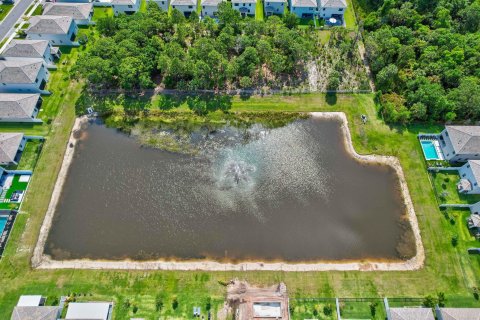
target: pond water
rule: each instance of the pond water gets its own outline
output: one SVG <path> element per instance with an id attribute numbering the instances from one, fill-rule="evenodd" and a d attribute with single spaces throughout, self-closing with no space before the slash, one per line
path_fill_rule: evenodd
<path id="1" fill-rule="evenodd" d="M 178 153 L 141 146 L 137 139 L 98 123 L 89 123 L 82 131 L 57 209 L 44 252 L 56 259 L 91 258 L 96 259 L 212 259 L 222 261 L 262 260 L 305 261 L 357 259 L 369 258 L 396 259 L 415 255 L 409 224 L 403 217 L 405 209 L 399 189 L 398 177 L 392 167 L 381 165 L 368 165 L 355 161 L 345 150 L 340 121 L 310 118 L 296 121 L 282 128 L 266 129 L 259 125 L 246 129 L 225 127 L 215 131 L 199 130 L 187 135 L 187 142 L 194 152 Z M 154 130 L 157 137 L 171 137 L 170 131 Z"/>

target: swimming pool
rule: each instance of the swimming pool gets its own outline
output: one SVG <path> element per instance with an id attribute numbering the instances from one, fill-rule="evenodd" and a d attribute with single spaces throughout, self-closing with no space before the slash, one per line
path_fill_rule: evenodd
<path id="1" fill-rule="evenodd" d="M 437 160 L 441 159 L 438 154 L 433 141 L 428 140 L 424 140 L 420 142 L 422 143 L 421 144 L 426 160 Z"/>
<path id="2" fill-rule="evenodd" d="M 6 216 L 0 216 L 0 235 L 2 234 L 6 224 L 8 220 L 8 217 Z"/>

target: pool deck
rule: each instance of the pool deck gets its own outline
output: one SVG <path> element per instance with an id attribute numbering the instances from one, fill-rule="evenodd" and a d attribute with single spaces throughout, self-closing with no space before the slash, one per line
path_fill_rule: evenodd
<path id="1" fill-rule="evenodd" d="M 221 271 L 251 271 L 255 270 L 300 272 L 315 271 L 331 271 L 335 270 L 342 271 L 404 271 L 421 269 L 424 265 L 425 255 L 417 219 L 402 168 L 398 158 L 391 156 L 369 155 L 360 155 L 354 149 L 346 115 L 342 112 L 315 112 L 310 114 L 316 118 L 339 120 L 343 122 L 341 128 L 344 134 L 344 146 L 353 158 L 360 162 L 378 164 L 385 164 L 391 166 L 396 172 L 398 176 L 402 193 L 406 208 L 406 217 L 409 221 L 414 235 L 416 250 L 416 255 L 408 260 L 394 260 L 390 261 L 382 260 L 321 261 L 308 263 L 272 262 L 252 261 L 236 263 L 224 263 L 210 260 L 190 261 L 157 260 L 151 261 L 142 261 L 124 260 L 120 261 L 79 259 L 73 260 L 54 260 L 44 253 L 44 248 L 53 219 L 55 211 L 74 153 L 76 142 L 75 134 L 88 119 L 85 117 L 77 118 L 73 127 L 62 165 L 43 224 L 41 228 L 39 238 L 32 257 L 32 267 L 42 269 L 59 269 L 63 268 L 76 269 L 167 270 L 198 270 Z M 75 147 L 70 147 L 71 143 Z"/>
<path id="2" fill-rule="evenodd" d="M 13 227 L 17 213 L 17 211 L 13 210 L 0 210 L 0 216 L 5 216 L 7 217 L 7 221 L 4 228 L 0 233 L 0 257 L 2 256 L 4 251 L 7 244 L 9 235 Z"/>

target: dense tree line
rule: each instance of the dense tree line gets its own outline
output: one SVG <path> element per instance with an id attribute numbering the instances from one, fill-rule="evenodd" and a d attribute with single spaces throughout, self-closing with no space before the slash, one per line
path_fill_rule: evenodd
<path id="1" fill-rule="evenodd" d="M 370 12 L 363 17 L 365 33 L 365 44 L 372 71 L 374 73 L 377 89 L 381 91 L 380 98 L 383 108 L 383 113 L 387 121 L 398 122 L 433 120 L 447 121 L 456 120 L 480 120 L 480 0 L 367 0 L 366 4 L 370 7 Z"/>
<path id="2" fill-rule="evenodd" d="M 223 89 L 256 87 L 261 85 L 278 86 L 298 80 L 304 71 L 306 62 L 311 56 L 314 49 L 313 32 L 308 29 L 297 29 L 296 20 L 291 14 L 284 17 L 270 17 L 265 21 L 258 21 L 252 18 L 242 19 L 238 11 L 232 9 L 230 3 L 225 2 L 220 5 L 217 22 L 209 18 L 200 21 L 195 13 L 187 19 L 176 9 L 169 15 L 159 9 L 154 3 L 150 3 L 146 12 L 125 16 L 100 18 L 96 27 L 101 36 L 93 41 L 78 62 L 75 69 L 77 75 L 86 79 L 89 85 L 96 88 L 112 88 L 135 89 L 151 88 L 162 82 L 167 88 L 190 90 L 199 89 Z"/>

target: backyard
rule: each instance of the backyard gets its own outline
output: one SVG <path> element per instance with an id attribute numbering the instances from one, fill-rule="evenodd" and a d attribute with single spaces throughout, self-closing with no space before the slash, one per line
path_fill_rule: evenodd
<path id="1" fill-rule="evenodd" d="M 431 175 L 436 194 L 438 198 L 439 204 L 473 204 L 480 201 L 480 195 L 473 194 L 471 195 L 459 193 L 457 190 L 457 183 L 459 182 L 460 178 L 457 172 L 455 171 L 453 172 L 431 172 Z"/>
<path id="2" fill-rule="evenodd" d="M 89 50 L 85 48 L 76 48 L 64 51 L 58 69 L 52 73 L 47 88 L 54 93 L 45 99 L 40 116 L 46 122 L 42 125 L 0 125 L 0 131 L 18 131 L 47 137 L 19 215 L 0 264 L 0 314 L 9 315 L 21 294 L 41 294 L 48 297 L 48 304 L 54 304 L 60 295 L 70 295 L 78 301 L 115 301 L 114 319 L 128 319 L 134 317 L 156 318 L 160 317 L 185 318 L 190 317 L 193 306 L 201 306 L 203 311 L 210 307 L 214 315 L 222 306 L 226 282 L 234 278 L 240 278 L 259 285 L 268 285 L 284 281 L 292 298 L 320 297 L 422 297 L 444 292 L 447 306 L 480 306 L 473 294 L 473 288 L 480 286 L 480 257 L 468 255 L 465 249 L 475 244 L 465 227 L 466 211 L 446 210 L 449 218 L 439 211 L 431 186 L 417 136 L 418 132 L 438 132 L 440 125 L 387 126 L 379 116 L 378 108 L 371 94 L 346 94 L 328 95 L 322 94 L 255 96 L 247 98 L 234 97 L 231 102 L 230 113 L 246 116 L 251 112 L 280 112 L 341 111 L 346 113 L 356 151 L 365 154 L 371 153 L 398 156 L 403 167 L 420 226 L 426 257 L 425 267 L 417 271 L 349 272 L 256 272 L 150 271 L 132 270 L 128 271 L 102 270 L 38 270 L 30 268 L 30 260 L 61 164 L 76 112 L 75 107 L 82 93 L 82 83 L 69 79 L 69 73 L 81 50 Z M 293 318 L 315 317 L 314 312 L 324 319 L 324 303 L 296 301 Z M 368 318 L 371 312 L 369 303 L 345 302 L 343 311 L 347 316 Z M 194 115 L 185 103 L 163 112 L 176 113 L 188 118 Z M 93 29 L 82 29 L 92 39 L 95 35 Z M 158 108 L 159 97 L 154 97 L 151 106 Z M 361 114 L 367 115 L 368 121 L 363 125 Z M 452 238 L 458 234 L 456 245 L 452 245 Z M 378 316 L 384 312 L 379 305 Z M 120 102 L 115 108 L 124 109 Z"/>

